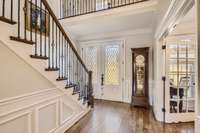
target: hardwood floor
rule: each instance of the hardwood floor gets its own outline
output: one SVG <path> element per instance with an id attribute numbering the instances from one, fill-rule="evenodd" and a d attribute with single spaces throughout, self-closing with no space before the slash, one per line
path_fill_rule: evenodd
<path id="1" fill-rule="evenodd" d="M 67 131 L 64 133 L 194 133 L 194 124 L 192 123 L 170 124 L 166 124 L 165 128 L 164 129 L 162 123 L 159 122 L 155 120 L 153 116 L 151 111 L 145 109 L 139 108 L 132 108 L 132 110 L 128 104 L 104 101 L 95 101 L 95 108 L 80 121 Z"/>

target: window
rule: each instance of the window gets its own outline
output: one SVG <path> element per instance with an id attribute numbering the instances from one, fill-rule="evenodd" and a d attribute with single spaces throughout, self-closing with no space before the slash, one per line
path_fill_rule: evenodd
<path id="1" fill-rule="evenodd" d="M 119 57 L 119 45 L 107 45 L 105 48 L 105 84 L 108 85 L 119 85 L 119 64 L 120 66 Z"/>

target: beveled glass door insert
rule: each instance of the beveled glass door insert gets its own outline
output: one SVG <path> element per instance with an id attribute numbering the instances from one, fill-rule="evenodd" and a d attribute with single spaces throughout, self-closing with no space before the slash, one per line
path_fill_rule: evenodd
<path id="1" fill-rule="evenodd" d="M 121 72 L 120 67 L 121 69 L 121 65 L 120 63 L 123 58 L 123 55 L 121 55 L 122 51 L 121 46 L 122 48 L 122 44 L 118 42 L 109 42 L 109 43 L 93 45 L 90 45 L 83 47 L 82 55 L 85 61 L 88 68 L 89 69 L 93 71 L 93 76 L 92 74 L 93 79 L 94 95 L 96 99 L 100 99 L 116 101 L 122 101 L 122 85 L 120 78 Z"/>
<path id="2" fill-rule="evenodd" d="M 119 62 L 120 64 L 119 60 L 119 56 L 120 52 L 119 45 L 108 45 L 106 46 L 105 47 L 105 56 L 104 60 L 105 58 L 104 69 L 105 81 L 105 85 L 119 85 Z"/>

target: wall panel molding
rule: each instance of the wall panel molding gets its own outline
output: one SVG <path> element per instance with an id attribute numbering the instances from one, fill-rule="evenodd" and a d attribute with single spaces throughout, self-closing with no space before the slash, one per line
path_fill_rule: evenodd
<path id="1" fill-rule="evenodd" d="M 67 95 L 63 93 L 58 89 L 54 88 L 55 89 L 48 89 L 44 91 L 39 91 L 34 93 L 21 96 L 18 97 L 5 100 L 0 102 L 0 129 L 5 129 L 5 131 L 9 130 L 9 132 L 14 130 L 7 127 L 17 128 L 15 129 L 17 129 L 19 125 L 21 129 L 19 133 L 56 133 L 54 132 L 62 133 L 72 126 L 74 124 L 80 119 L 87 113 L 89 112 L 90 108 L 81 107 L 77 102 L 71 99 Z M 14 132 L 18 133 L 17 130 Z"/>
<path id="2" fill-rule="evenodd" d="M 25 111 L 23 112 L 17 113 L 17 114 L 12 116 L 8 116 L 2 120 L 0 118 L 0 128 L 1 126 L 1 125 L 6 124 L 8 124 L 14 121 L 16 121 L 21 118 L 25 116 L 27 117 L 28 126 L 27 129 L 27 133 L 32 133 L 32 112 L 30 111 Z"/>
<path id="3" fill-rule="evenodd" d="M 43 123 L 40 124 L 39 120 L 39 116 L 40 110 L 44 109 L 45 108 L 46 108 L 51 105 L 55 105 L 55 114 L 54 114 L 56 118 L 55 125 L 55 127 L 51 129 L 48 133 L 50 133 L 56 130 L 57 127 L 58 129 L 59 125 L 59 99 L 56 99 L 56 100 L 46 103 L 40 106 L 36 107 L 35 112 L 35 129 L 36 133 L 39 133 L 39 129 L 40 131 L 39 126 L 40 125 Z M 49 122 L 47 121 L 48 122 L 44 124 L 46 124 Z M 49 117 L 51 117 L 50 115 Z"/>

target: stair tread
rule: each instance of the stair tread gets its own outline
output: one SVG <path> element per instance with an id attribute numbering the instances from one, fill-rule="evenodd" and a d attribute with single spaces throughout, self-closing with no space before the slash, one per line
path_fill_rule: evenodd
<path id="1" fill-rule="evenodd" d="M 11 36 L 10 37 L 11 40 L 25 43 L 32 45 L 36 43 L 35 42 L 28 40 L 17 37 Z"/>
<path id="2" fill-rule="evenodd" d="M 35 55 L 30 55 L 31 58 L 40 59 L 44 59 L 45 60 L 49 59 L 49 58 L 45 56 Z"/>
<path id="3" fill-rule="evenodd" d="M 17 22 L 14 21 L 5 17 L 1 16 L 0 17 L 0 21 L 2 21 L 12 25 L 16 24 Z"/>
<path id="4" fill-rule="evenodd" d="M 72 95 L 79 94 L 81 92 L 79 91 L 75 91 L 77 92 L 73 92 Z"/>
<path id="5" fill-rule="evenodd" d="M 46 68 L 45 71 L 58 71 L 60 69 L 58 68 Z"/>
<path id="6" fill-rule="evenodd" d="M 69 88 L 77 86 L 73 84 L 72 84 L 70 85 L 66 85 L 65 89 L 66 87 L 66 89 Z"/>
<path id="7" fill-rule="evenodd" d="M 59 77 L 55 80 L 57 81 L 61 81 L 66 80 L 69 78 L 65 77 Z"/>

